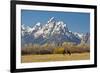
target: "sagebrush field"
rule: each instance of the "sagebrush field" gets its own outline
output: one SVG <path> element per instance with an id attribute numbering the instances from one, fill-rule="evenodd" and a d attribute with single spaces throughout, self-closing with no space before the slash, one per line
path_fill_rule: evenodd
<path id="1" fill-rule="evenodd" d="M 85 60 L 90 59 L 90 48 L 88 44 L 79 44 L 77 45 L 72 43 L 68 43 L 64 42 L 65 43 L 57 45 L 51 44 L 47 44 L 41 45 L 33 44 L 35 45 L 31 44 L 25 45 L 26 46 L 22 48 L 21 52 L 22 56 L 21 57 L 21 61 L 22 63 L 29 62 L 39 62 L 54 61 L 60 61 L 75 60 Z"/>

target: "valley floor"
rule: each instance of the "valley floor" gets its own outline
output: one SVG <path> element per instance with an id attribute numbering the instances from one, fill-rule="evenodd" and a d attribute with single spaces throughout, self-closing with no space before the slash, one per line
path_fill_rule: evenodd
<path id="1" fill-rule="evenodd" d="M 86 60 L 90 59 L 90 53 L 75 53 L 70 55 L 66 54 L 67 55 L 59 54 L 54 54 L 40 55 L 25 55 L 21 56 L 21 62 L 24 63 L 38 62 L 42 62 L 55 61 L 65 61 L 78 60 Z"/>

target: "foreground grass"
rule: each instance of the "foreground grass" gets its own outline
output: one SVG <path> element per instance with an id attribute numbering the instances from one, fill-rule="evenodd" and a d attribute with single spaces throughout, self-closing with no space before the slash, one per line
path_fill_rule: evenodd
<path id="1" fill-rule="evenodd" d="M 53 54 L 39 55 L 25 55 L 21 56 L 21 62 L 24 63 L 37 62 L 42 62 L 55 61 L 65 61 L 78 60 L 86 60 L 90 59 L 90 53 L 75 53 L 71 55 L 65 54 L 67 55 L 59 54 Z"/>

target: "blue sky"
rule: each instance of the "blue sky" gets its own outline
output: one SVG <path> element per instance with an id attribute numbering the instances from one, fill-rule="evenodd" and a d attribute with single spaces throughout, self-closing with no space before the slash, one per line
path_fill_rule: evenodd
<path id="1" fill-rule="evenodd" d="M 38 22 L 40 22 L 42 24 L 46 24 L 48 20 L 52 17 L 55 17 L 58 22 L 59 20 L 64 22 L 66 25 L 67 23 L 67 25 L 69 29 L 70 30 L 74 32 L 79 32 L 83 33 L 90 32 L 90 14 L 88 13 L 84 13 L 80 12 L 82 13 L 76 12 L 63 12 L 49 11 L 43 11 L 29 10 L 21 10 L 21 23 L 32 27 L 33 26 Z"/>

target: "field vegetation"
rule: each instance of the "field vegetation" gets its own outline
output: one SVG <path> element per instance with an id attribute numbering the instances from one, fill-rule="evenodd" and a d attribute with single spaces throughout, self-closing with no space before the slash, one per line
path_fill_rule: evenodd
<path id="1" fill-rule="evenodd" d="M 59 44 L 61 45 L 49 44 L 40 45 L 36 44 L 30 44 L 32 43 L 28 44 L 27 45 L 26 43 L 24 47 L 22 47 L 21 52 L 22 55 L 26 55 L 29 54 L 27 55 L 32 54 L 42 54 L 40 55 L 45 54 L 65 54 L 63 53 L 67 54 L 69 50 L 70 53 L 79 53 L 90 52 L 90 45 L 86 44 L 80 44 L 76 45 L 78 44 L 63 42 L 65 43 Z"/>
<path id="2" fill-rule="evenodd" d="M 90 59 L 90 52 L 89 54 L 90 50 L 90 46 L 86 44 L 78 44 L 78 45 L 76 44 L 64 42 L 65 43 L 57 45 L 51 44 L 47 44 L 41 45 L 33 44 L 29 43 L 31 44 L 26 44 L 23 48 L 22 46 L 21 52 L 22 56 L 21 57 L 21 62 L 23 63 L 25 63 L 28 62 L 26 63 L 31 62 L 40 62 L 55 61 L 61 61 L 76 60 L 85 60 Z"/>

